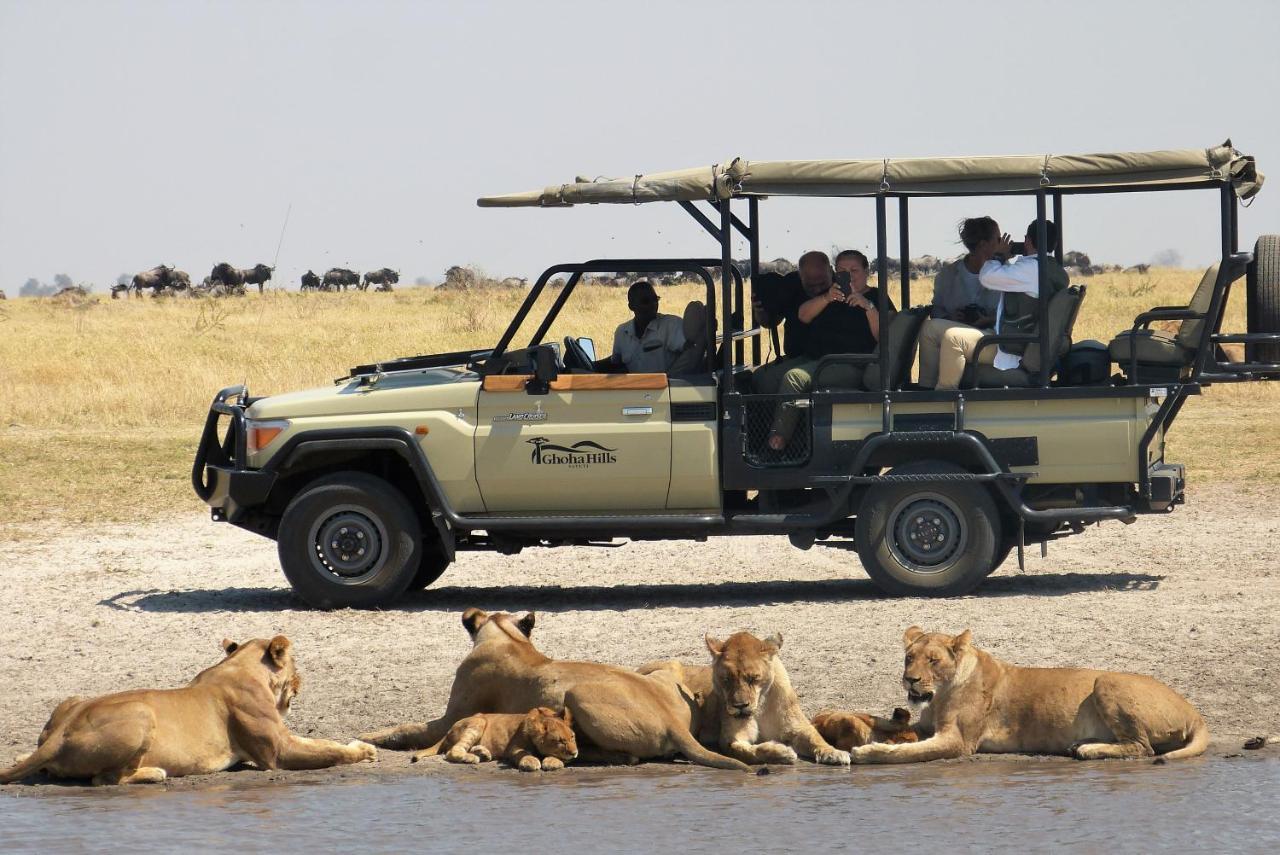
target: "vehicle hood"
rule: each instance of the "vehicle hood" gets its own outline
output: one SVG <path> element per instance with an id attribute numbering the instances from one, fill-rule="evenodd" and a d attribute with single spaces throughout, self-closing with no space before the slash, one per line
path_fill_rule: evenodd
<path id="1" fill-rule="evenodd" d="M 456 388 L 456 384 L 480 382 L 477 374 L 460 368 L 436 368 L 384 375 L 378 378 L 353 378 L 336 385 L 264 397 L 254 402 L 247 410 L 247 416 L 252 419 L 295 418 L 333 415 L 393 412 L 429 408 L 442 387 Z"/>

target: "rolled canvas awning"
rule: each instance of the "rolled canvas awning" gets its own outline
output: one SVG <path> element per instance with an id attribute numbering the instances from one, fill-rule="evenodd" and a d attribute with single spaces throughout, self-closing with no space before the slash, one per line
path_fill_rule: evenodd
<path id="1" fill-rule="evenodd" d="M 1229 182 L 1242 200 L 1256 195 L 1265 180 L 1252 157 L 1235 150 L 1229 141 L 1214 148 L 1070 155 L 989 156 L 860 160 L 752 161 L 739 158 L 706 167 L 609 179 L 578 178 L 573 183 L 549 186 L 543 190 L 479 198 L 480 207 L 561 207 L 579 204 L 634 204 L 659 201 L 697 201 L 749 196 L 859 197 L 884 193 L 918 195 L 1027 193 L 1041 189 L 1151 189 L 1182 186 L 1207 186 Z"/>

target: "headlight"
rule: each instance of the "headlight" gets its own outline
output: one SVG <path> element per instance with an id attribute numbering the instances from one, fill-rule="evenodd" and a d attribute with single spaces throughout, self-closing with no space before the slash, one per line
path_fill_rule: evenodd
<path id="1" fill-rule="evenodd" d="M 264 449 L 284 431 L 291 423 L 287 420 L 257 420 L 249 419 L 245 421 L 246 429 L 246 449 L 249 454 L 254 454 Z"/>

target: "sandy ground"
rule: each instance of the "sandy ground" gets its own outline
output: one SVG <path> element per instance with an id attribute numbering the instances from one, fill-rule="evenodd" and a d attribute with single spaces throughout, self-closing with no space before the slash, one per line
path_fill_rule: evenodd
<path id="1" fill-rule="evenodd" d="M 540 612 L 534 641 L 549 655 L 632 665 L 669 656 L 704 663 L 703 633 L 784 633 L 783 658 L 808 713 L 827 706 L 885 712 L 900 703 L 901 631 L 910 624 L 953 632 L 969 626 L 977 644 L 1003 659 L 1025 665 L 1076 665 L 1150 673 L 1174 686 L 1202 710 L 1222 751 L 1254 734 L 1280 734 L 1280 578 L 1275 559 L 1279 525 L 1276 489 L 1245 493 L 1216 486 L 1193 491 L 1185 508 L 1126 527 L 1114 522 L 1051 546 L 1049 558 L 1031 557 L 1024 575 L 1013 558 L 974 595 L 946 601 L 884 598 L 872 587 L 846 543 L 797 552 L 782 538 L 729 538 L 702 543 L 640 543 L 619 547 L 530 550 L 517 557 L 465 554 L 434 587 L 382 612 L 312 612 L 291 594 L 278 568 L 274 544 L 195 514 L 149 525 L 54 531 L 46 538 L 6 544 L 0 621 L 0 764 L 31 748 L 50 710 L 66 695 L 179 685 L 220 658 L 219 640 L 289 635 L 305 682 L 289 718 L 297 733 L 344 739 L 381 725 L 435 716 L 442 711 L 455 667 L 469 647 L 458 617 L 465 607 Z M 372 775 L 407 766 L 407 756 L 384 751 Z"/>

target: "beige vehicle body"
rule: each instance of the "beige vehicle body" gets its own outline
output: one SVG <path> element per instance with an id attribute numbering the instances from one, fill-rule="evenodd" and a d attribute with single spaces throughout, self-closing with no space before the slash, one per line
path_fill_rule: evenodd
<path id="1" fill-rule="evenodd" d="M 1187 398 L 1209 384 L 1280 378 L 1280 236 L 1262 236 L 1252 254 L 1238 251 L 1237 201 L 1256 195 L 1264 180 L 1251 159 L 1228 145 L 1203 150 L 1018 158 L 732 163 L 722 166 L 485 198 L 482 206 L 546 207 L 579 203 L 677 202 L 720 243 L 718 258 L 596 260 L 550 267 L 531 287 L 503 337 L 490 349 L 404 358 L 356 367 L 332 387 L 253 399 L 243 387 L 224 388 L 213 401 L 193 470 L 193 485 L 215 517 L 276 540 L 284 573 L 304 599 L 320 607 L 381 605 L 435 580 L 460 552 L 659 539 L 776 534 L 807 550 L 817 539 L 850 538 L 870 579 L 888 593 L 945 596 L 970 592 L 1015 549 L 1082 533 L 1091 524 L 1171 511 L 1184 501 L 1184 469 L 1165 459 L 1165 436 Z M 986 335 L 978 345 L 1023 353 L 1019 368 L 999 372 L 971 365 L 958 390 L 933 390 L 912 384 L 912 367 L 928 306 L 912 306 L 906 201 L 914 196 L 989 195 L 1034 198 L 1037 212 L 1026 245 L 1038 247 L 1041 294 L 1035 333 Z M 841 364 L 855 384 L 837 388 L 815 380 L 809 393 L 768 394 L 753 386 L 767 336 L 780 353 L 776 328 L 746 322 L 773 289 L 795 287 L 761 267 L 758 206 L 774 195 L 866 197 L 875 201 L 881 326 L 876 353 L 824 355 L 813 373 Z M 1080 192 L 1211 189 L 1221 203 L 1222 253 L 1183 306 L 1160 306 L 1138 316 L 1109 343 L 1074 341 L 1071 334 L 1087 288 L 1047 289 L 1049 256 L 1063 257 L 1062 239 L 1050 243 L 1048 203 L 1060 225 L 1065 198 Z M 607 373 L 584 338 L 548 342 L 548 331 L 585 276 L 691 277 L 706 284 L 705 301 L 692 301 L 684 312 L 684 347 L 667 374 Z M 889 312 L 886 203 L 896 199 L 902 243 L 900 312 Z M 1220 330 L 1232 284 L 1241 280 L 1250 313 L 1247 334 Z M 766 442 L 780 407 L 795 410 L 797 428 L 783 450 Z M 749 263 L 731 258 L 735 231 L 751 245 Z M 1219 344 L 1244 345 L 1245 361 L 1230 361 Z M 1156 321 L 1179 321 L 1176 335 L 1152 330 Z M 746 201 L 745 222 L 730 210 L 734 201 Z"/>

